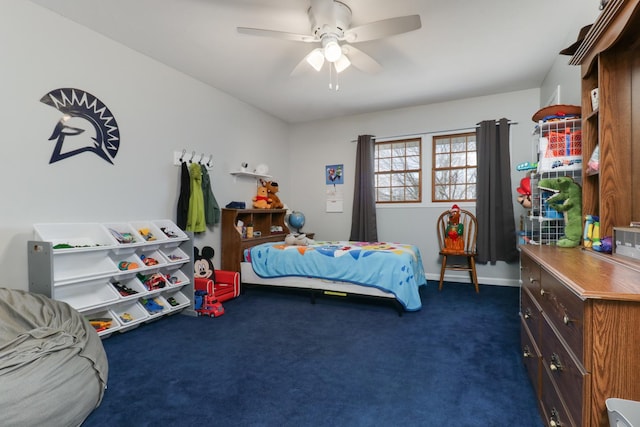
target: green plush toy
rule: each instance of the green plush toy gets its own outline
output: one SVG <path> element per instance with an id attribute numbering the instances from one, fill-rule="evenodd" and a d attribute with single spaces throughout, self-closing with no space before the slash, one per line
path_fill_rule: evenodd
<path id="1" fill-rule="evenodd" d="M 555 193 L 547 199 L 548 206 L 555 210 L 564 214 L 565 223 L 564 236 L 556 242 L 557 246 L 564 247 L 575 247 L 579 245 L 582 234 L 582 208 L 581 197 L 582 191 L 580 186 L 570 177 L 563 176 L 556 178 L 549 178 L 540 180 L 538 184 L 538 188 Z"/>

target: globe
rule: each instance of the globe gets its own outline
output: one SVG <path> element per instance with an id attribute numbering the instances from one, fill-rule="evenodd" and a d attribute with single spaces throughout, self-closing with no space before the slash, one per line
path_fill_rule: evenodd
<path id="1" fill-rule="evenodd" d="M 305 217 L 303 213 L 295 211 L 292 211 L 288 218 L 288 221 L 291 226 L 297 230 L 297 233 L 300 233 L 300 229 L 302 228 L 305 223 Z"/>

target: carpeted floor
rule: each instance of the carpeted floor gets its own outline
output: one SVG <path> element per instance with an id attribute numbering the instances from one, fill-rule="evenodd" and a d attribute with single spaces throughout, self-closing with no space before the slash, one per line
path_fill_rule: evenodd
<path id="1" fill-rule="evenodd" d="M 238 299 L 224 303 L 226 312 L 221 318 L 200 318 L 178 315 L 147 324 L 124 334 L 115 334 L 103 342 L 110 361 L 109 384 L 102 405 L 90 415 L 84 426 L 442 426 L 499 426 L 542 427 L 533 392 L 521 362 L 519 339 L 518 288 L 482 286 L 479 296 L 469 284 L 446 283 L 441 293 L 435 282 L 421 289 L 423 309 L 400 317 L 390 305 L 322 298 L 313 306 L 306 295 L 251 288 Z"/>

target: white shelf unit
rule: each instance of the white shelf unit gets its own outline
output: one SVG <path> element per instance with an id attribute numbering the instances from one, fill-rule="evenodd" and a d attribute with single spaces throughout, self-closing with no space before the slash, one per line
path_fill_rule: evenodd
<path id="1" fill-rule="evenodd" d="M 101 318 L 111 320 L 111 327 L 97 332 L 103 339 L 118 331 L 125 332 L 142 324 L 164 316 L 179 313 L 196 315 L 193 304 L 193 240 L 169 219 L 121 223 L 78 223 L 34 224 L 34 240 L 28 241 L 29 290 L 67 303 L 90 319 Z M 153 303 L 163 306 L 160 311 Z"/>
<path id="2" fill-rule="evenodd" d="M 581 119 L 575 119 L 543 122 L 539 122 L 533 132 L 534 138 L 535 155 L 538 160 L 538 171 L 530 173 L 531 201 L 532 205 L 525 218 L 523 231 L 525 243 L 539 245 L 552 245 L 564 235 L 564 228 L 565 224 L 563 215 L 547 206 L 546 201 L 553 193 L 541 191 L 537 186 L 540 179 L 568 176 L 574 179 L 580 185 L 582 181 L 581 131 Z"/>

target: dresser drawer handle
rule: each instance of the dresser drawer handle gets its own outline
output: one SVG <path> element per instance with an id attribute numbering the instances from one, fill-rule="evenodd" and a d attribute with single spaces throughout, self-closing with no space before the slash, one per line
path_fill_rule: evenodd
<path id="1" fill-rule="evenodd" d="M 528 345 L 525 345 L 523 349 L 523 357 L 526 358 L 533 357 L 533 356 Z"/>
<path id="2" fill-rule="evenodd" d="M 562 424 L 560 420 L 556 409 L 552 408 L 549 421 L 549 426 L 552 427 L 562 427 Z"/>
<path id="3" fill-rule="evenodd" d="M 556 371 L 562 371 L 563 367 L 561 361 L 560 363 L 560 358 L 558 354 L 554 353 L 553 353 L 551 357 L 551 360 L 549 366 L 550 370 L 555 372 Z"/>
<path id="4" fill-rule="evenodd" d="M 566 314 L 563 317 L 563 323 L 568 326 L 571 321 L 570 317 Z"/>
<path id="5" fill-rule="evenodd" d="M 536 282 L 537 280 L 537 279 L 533 277 L 529 277 L 529 282 L 532 284 Z"/>
<path id="6" fill-rule="evenodd" d="M 529 308 L 526 308 L 524 311 L 523 315 L 524 319 L 528 319 L 531 318 L 531 312 Z"/>
<path id="7" fill-rule="evenodd" d="M 545 291 L 544 289 L 540 289 L 540 295 L 543 296 L 544 296 L 546 292 Z"/>

